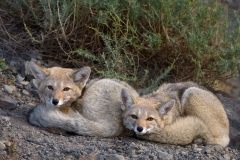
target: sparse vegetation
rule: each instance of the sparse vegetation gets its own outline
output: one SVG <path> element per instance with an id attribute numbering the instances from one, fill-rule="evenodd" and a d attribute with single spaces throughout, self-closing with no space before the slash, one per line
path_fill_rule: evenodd
<path id="1" fill-rule="evenodd" d="M 160 81 L 176 81 L 193 80 L 203 84 L 210 84 L 216 79 L 226 78 L 226 72 L 230 76 L 235 76 L 239 72 L 240 48 L 240 29 L 237 23 L 233 24 L 229 27 L 230 21 L 237 13 L 227 14 L 227 8 L 225 7 L 216 0 L 203 1 L 199 0 L 173 0 L 169 1 L 157 0 L 132 0 L 128 1 L 116 0 L 111 1 L 99 0 L 71 0 L 67 1 L 53 0 L 22 0 L 17 2 L 13 0 L 5 0 L 1 3 L 7 3 L 6 8 L 11 9 L 11 15 L 19 14 L 27 35 L 32 42 L 43 54 L 52 55 L 53 59 L 60 60 L 69 65 L 74 65 L 78 67 L 85 65 L 91 66 L 95 71 L 94 75 L 119 78 L 134 83 L 136 87 L 149 87 L 149 90 L 154 90 Z"/>
<path id="2" fill-rule="evenodd" d="M 13 137 L 9 137 L 8 142 L 7 140 L 5 146 L 6 144 L 6 149 L 8 153 L 8 154 L 13 156 L 17 154 L 16 142 Z"/>
<path id="3" fill-rule="evenodd" d="M 5 59 L 4 58 L 0 58 L 0 69 L 4 70 L 8 69 L 8 67 L 5 63 Z"/>

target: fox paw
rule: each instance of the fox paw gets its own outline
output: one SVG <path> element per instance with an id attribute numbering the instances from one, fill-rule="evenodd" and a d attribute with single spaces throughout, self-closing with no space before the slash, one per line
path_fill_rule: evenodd
<path id="1" fill-rule="evenodd" d="M 204 142 L 202 138 L 197 138 L 193 140 L 193 143 L 196 144 L 202 144 Z"/>

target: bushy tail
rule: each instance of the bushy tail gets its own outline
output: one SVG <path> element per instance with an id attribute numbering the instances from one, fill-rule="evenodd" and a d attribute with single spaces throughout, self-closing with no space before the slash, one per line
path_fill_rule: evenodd
<path id="1" fill-rule="evenodd" d="M 67 115 L 56 109 L 48 109 L 45 107 L 39 105 L 38 107 L 37 107 L 30 113 L 29 118 L 29 122 L 34 125 L 44 127 L 56 127 L 67 131 L 76 133 L 80 135 L 94 136 L 105 137 L 110 137 L 117 136 L 119 133 L 118 129 L 116 129 L 116 127 L 110 125 L 109 126 L 107 122 L 103 122 L 106 120 L 91 121 L 87 119 L 80 114 L 79 113 L 75 113 L 70 116 Z"/>

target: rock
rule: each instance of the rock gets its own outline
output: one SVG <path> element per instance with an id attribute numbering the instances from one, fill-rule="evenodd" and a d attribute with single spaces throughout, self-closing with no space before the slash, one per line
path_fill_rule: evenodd
<path id="1" fill-rule="evenodd" d="M 34 50 L 30 55 L 30 57 L 38 60 L 42 60 L 42 57 L 39 51 L 38 50 Z"/>
<path id="2" fill-rule="evenodd" d="M 0 108 L 5 109 L 11 109 L 9 110 L 14 109 L 16 108 L 16 104 L 14 100 L 11 98 L 7 96 L 2 95 L 0 98 Z"/>
<path id="3" fill-rule="evenodd" d="M 27 81 L 22 81 L 21 84 L 25 86 L 29 84 L 29 82 Z"/>
<path id="4" fill-rule="evenodd" d="M 187 156 L 189 154 L 187 152 L 183 151 L 181 153 L 182 155 Z"/>
<path id="5" fill-rule="evenodd" d="M 25 95 L 29 95 L 30 94 L 27 90 L 23 90 L 22 93 Z"/>
<path id="6" fill-rule="evenodd" d="M 230 141 L 229 146 L 235 148 L 240 149 L 240 114 L 240 100 L 238 99 L 228 97 L 221 93 L 218 93 L 217 96 L 222 103 L 225 109 L 226 110 L 230 125 Z"/>
<path id="7" fill-rule="evenodd" d="M 125 159 L 122 155 L 114 154 L 108 154 L 110 155 L 105 155 L 100 157 L 103 158 L 105 160 L 125 160 Z"/>
<path id="8" fill-rule="evenodd" d="M 3 143 L 4 143 L 6 147 L 10 147 L 12 144 L 11 142 L 7 141 L 3 141 Z"/>
<path id="9" fill-rule="evenodd" d="M 6 149 L 6 148 L 5 144 L 1 141 L 0 142 L 0 151 L 2 151 Z"/>
<path id="10" fill-rule="evenodd" d="M 28 84 L 24 86 L 25 89 L 29 91 L 31 91 L 32 87 L 31 83 L 28 83 Z"/>
<path id="11" fill-rule="evenodd" d="M 12 94 L 12 92 L 16 90 L 16 87 L 11 85 L 3 85 L 4 91 L 7 93 Z"/>
<path id="12" fill-rule="evenodd" d="M 49 60 L 48 61 L 48 67 L 60 67 L 62 66 L 57 63 L 57 62 Z"/>
<path id="13" fill-rule="evenodd" d="M 173 159 L 173 155 L 160 151 L 157 151 L 157 153 L 158 159 L 165 160 L 172 160 Z"/>
<path id="14" fill-rule="evenodd" d="M 9 121 L 10 119 L 10 117 L 2 116 L 0 114 L 0 119 L 5 121 Z"/>
<path id="15" fill-rule="evenodd" d="M 65 160 L 72 160 L 72 157 L 71 156 L 67 156 L 66 158 L 65 156 Z"/>
<path id="16" fill-rule="evenodd" d="M 225 160 L 230 160 L 231 159 L 229 155 L 228 154 L 224 154 L 223 157 Z"/>
<path id="17" fill-rule="evenodd" d="M 19 74 L 16 76 L 16 80 L 19 84 L 20 83 L 25 79 L 20 75 Z"/>
<path id="18" fill-rule="evenodd" d="M 38 60 L 34 58 L 30 58 L 32 59 L 29 61 L 36 63 L 38 62 Z"/>
<path id="19" fill-rule="evenodd" d="M 219 145 L 215 145 L 217 146 L 214 146 L 215 151 L 220 152 L 223 150 L 223 147 Z"/>
<path id="20" fill-rule="evenodd" d="M 206 147 L 203 151 L 204 153 L 209 154 L 211 153 L 213 149 L 209 147 Z"/>

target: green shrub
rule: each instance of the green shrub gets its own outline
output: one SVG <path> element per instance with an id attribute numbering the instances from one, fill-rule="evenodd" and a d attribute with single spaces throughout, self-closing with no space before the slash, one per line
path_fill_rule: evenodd
<path id="1" fill-rule="evenodd" d="M 12 0 L 7 3 L 18 12 L 24 7 L 23 17 L 23 21 L 25 28 L 35 44 L 40 43 L 45 54 L 52 53 L 62 56 L 53 56 L 59 58 L 69 64 L 74 64 L 78 66 L 87 65 L 92 66 L 98 75 L 106 77 L 116 77 L 134 83 L 136 87 L 150 86 L 151 90 L 155 89 L 161 81 L 176 81 L 193 80 L 205 84 L 210 84 L 216 79 L 222 78 L 223 74 L 230 71 L 232 76 L 235 76 L 239 70 L 240 51 L 239 34 L 240 30 L 237 23 L 235 29 L 229 30 L 230 19 L 223 6 L 216 0 L 203 1 L 199 0 L 171 0 L 167 1 L 161 0 L 111 0 L 113 1 L 102 0 L 21 0 L 21 5 L 17 4 Z M 44 36 L 35 35 L 30 32 L 34 29 L 41 31 Z"/>

